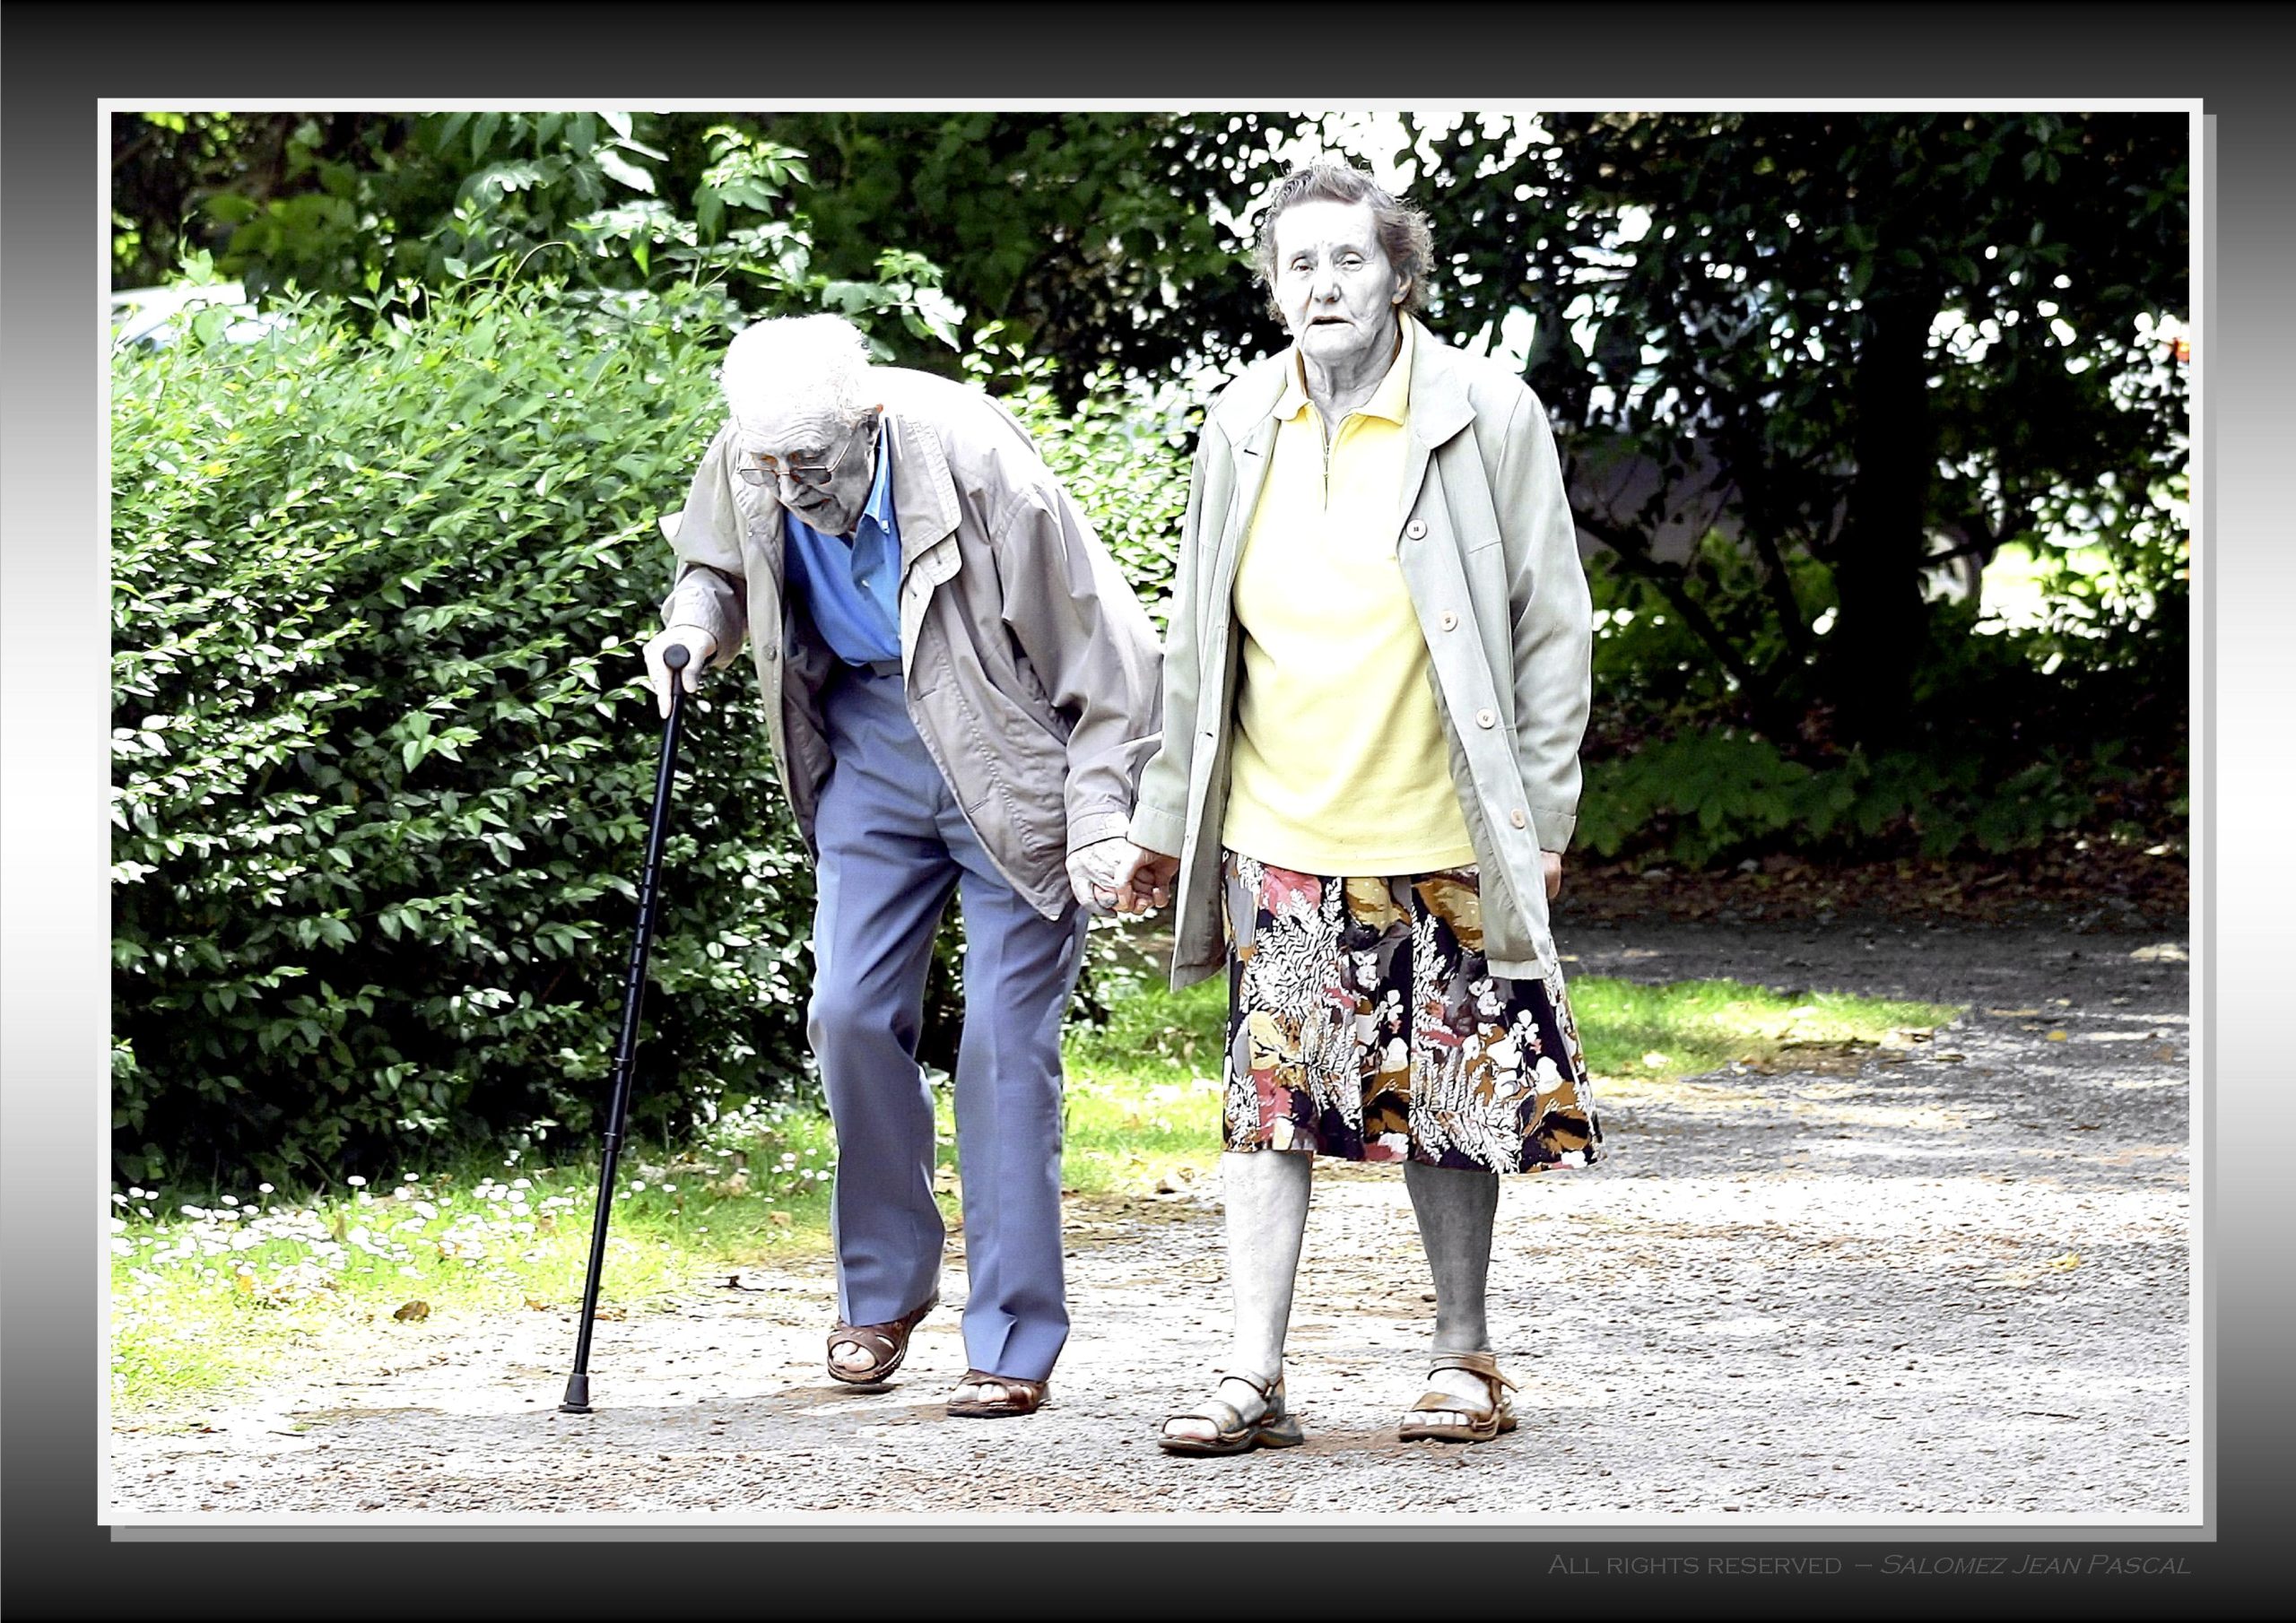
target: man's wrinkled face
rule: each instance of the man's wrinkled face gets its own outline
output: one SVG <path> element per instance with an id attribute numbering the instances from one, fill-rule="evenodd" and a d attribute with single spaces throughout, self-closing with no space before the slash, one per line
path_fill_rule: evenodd
<path id="1" fill-rule="evenodd" d="M 1305 356 L 1321 364 L 1346 367 L 1386 356 L 1396 340 L 1397 300 L 1403 286 L 1378 239 L 1376 217 L 1370 203 L 1318 199 L 1294 205 L 1279 215 L 1274 224 L 1275 299 L 1292 335 Z"/>
<path id="2" fill-rule="evenodd" d="M 879 410 L 872 408 L 857 425 L 847 425 L 826 402 L 744 418 L 737 447 L 739 466 L 766 469 L 781 504 L 823 534 L 849 536 L 857 526 L 874 479 Z"/>

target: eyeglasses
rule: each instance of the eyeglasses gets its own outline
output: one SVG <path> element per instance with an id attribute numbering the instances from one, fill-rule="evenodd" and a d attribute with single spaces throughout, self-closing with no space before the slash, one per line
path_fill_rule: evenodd
<path id="1" fill-rule="evenodd" d="M 826 464 L 817 464 L 785 462 L 770 456 L 760 456 L 756 462 L 738 465 L 735 471 L 744 482 L 760 488 L 784 479 L 795 486 L 817 489 L 828 486 L 850 449 L 865 437 L 863 430 L 874 430 L 874 413 L 868 419 L 850 430 L 836 456 Z"/>

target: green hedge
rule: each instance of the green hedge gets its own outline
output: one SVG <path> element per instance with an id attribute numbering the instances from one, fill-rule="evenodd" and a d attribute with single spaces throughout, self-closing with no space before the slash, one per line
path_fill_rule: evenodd
<path id="1" fill-rule="evenodd" d="M 548 290 L 472 284 L 353 334 L 322 304 L 291 306 L 289 329 L 251 344 L 195 331 L 170 348 L 118 356 L 113 373 L 114 1115 L 117 1175 L 148 1185 L 252 1175 L 300 1184 L 398 1167 L 448 1148 L 518 1133 L 587 1130 L 604 1098 L 658 727 L 638 654 L 669 568 L 654 519 L 676 503 L 719 412 L 711 369 L 728 332 L 722 302 L 637 295 L 613 307 Z M 699 697 L 680 777 L 638 1097 L 640 1129 L 670 1132 L 740 1099 L 808 1087 L 801 1028 L 812 880 L 776 789 L 752 688 L 722 677 Z M 1185 462 L 1170 440 L 1128 438 L 1115 412 L 1063 425 L 1039 388 L 1014 379 L 1014 399 L 1093 506 L 1178 493 L 1099 516 L 1134 564 L 1162 557 L 1155 532 L 1185 493 Z"/>
<path id="2" fill-rule="evenodd" d="M 1682 734 L 1587 765 L 1576 846 L 1597 856 L 1662 858 L 1693 867 L 1774 849 L 1839 856 L 1903 847 L 1930 859 L 1977 852 L 1997 855 L 2036 846 L 2051 835 L 2081 829 L 2109 830 L 2136 845 L 2152 837 L 2143 824 L 2120 829 L 2100 812 L 2138 784 L 2140 774 L 2122 762 L 2123 747 L 2109 740 L 2083 759 L 2051 751 L 1996 780 L 1980 751 L 1891 752 L 1872 759 L 1856 751 L 1819 768 L 1790 760 L 1765 738 L 1724 730 Z"/>

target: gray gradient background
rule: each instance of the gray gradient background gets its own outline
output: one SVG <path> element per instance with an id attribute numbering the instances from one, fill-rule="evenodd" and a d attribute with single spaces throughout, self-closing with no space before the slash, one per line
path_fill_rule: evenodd
<path id="1" fill-rule="evenodd" d="M 107 648 L 100 252 L 106 222 L 102 95 L 153 105 L 226 105 L 283 94 L 320 105 L 411 105 L 428 98 L 626 105 L 722 91 L 727 106 L 808 91 L 1005 101 L 1047 93 L 1198 105 L 1499 104 L 1554 99 L 1622 106 L 1663 97 L 1737 102 L 1826 92 L 1908 100 L 2200 95 L 2215 116 L 2213 286 L 2196 344 L 2206 390 L 2201 721 L 2205 758 L 2195 942 L 2212 1081 L 2205 1268 L 2214 1311 L 2215 1541 L 2157 1546 L 2186 1556 L 2189 1575 L 2101 1582 L 1617 1577 L 1547 1588 L 1545 1539 L 1483 1553 L 1455 1581 L 1452 1604 L 1516 1616 L 1537 1609 L 1862 1610 L 1883 1616 L 2013 1608 L 2029 1615 L 2261 1615 L 2291 1507 L 2291 1106 L 2271 1020 L 2288 1001 L 2290 889 L 2276 794 L 2287 794 L 2296 565 L 2277 469 L 2290 455 L 2296 213 L 2286 98 L 2268 78 L 2287 57 L 2285 24 L 2263 8 L 1733 10 L 1570 11 L 1474 18 L 1471 83 L 1441 59 L 1401 74 L 1350 20 L 1329 45 L 1300 44 L 1301 13 L 1257 22 L 1169 7 L 1058 22 L 1043 11 L 968 23 L 969 37 L 799 84 L 691 41 L 756 29 L 774 37 L 823 13 L 668 8 L 233 10 L 234 23 L 11 5 L 0 124 L 0 1471 L 9 1615 L 553 1615 L 744 1610 L 816 1616 L 845 1598 L 835 1536 L 764 1548 L 695 1541 L 672 1550 L 494 1544 L 471 1525 L 361 1545 L 112 1542 L 98 1523 L 102 1165 L 96 1133 L 107 1072 Z M 1170 1603 L 1143 1575 L 1197 1569 L 1185 1556 L 1080 1527 L 1058 1532 L 1104 1541 L 919 1549 L 940 1573 L 920 1610 L 939 1616 L 1095 1614 L 1405 1615 L 1434 1605 L 1411 1560 L 1317 1543 L 1274 1562 L 1223 1559 Z M 1867 1547 L 1748 1528 L 1752 1543 L 1656 1533 L 1648 1555 L 1795 1548 L 1867 1560 Z M 1877 1528 L 1869 1549 L 1944 1553 L 1954 1545 Z M 899 7 L 870 11 L 871 39 L 905 37 Z M 862 1593 L 896 1604 L 874 1551 Z M 877 1541 L 962 1533 L 909 1524 L 876 1532 Z M 2067 1532 L 2035 1525 L 2020 1536 L 2046 1549 Z M 2065 1548 L 2113 1548 L 2103 1532 Z"/>

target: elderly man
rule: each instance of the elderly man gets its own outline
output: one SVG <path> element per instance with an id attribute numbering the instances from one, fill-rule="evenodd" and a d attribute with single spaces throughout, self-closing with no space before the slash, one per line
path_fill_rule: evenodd
<path id="1" fill-rule="evenodd" d="M 919 372 L 869 365 L 861 334 L 838 317 L 822 316 L 757 323 L 730 343 L 721 376 L 730 418 L 708 447 L 682 512 L 663 520 L 679 569 L 645 658 L 666 710 L 666 647 L 688 647 L 687 687 L 750 644 L 779 780 L 818 869 L 809 1031 L 839 1143 L 831 1219 L 839 1276 L 839 1324 L 829 1333 L 828 1374 L 852 1385 L 880 1385 L 901 1366 L 914 1325 L 935 1305 L 944 1230 L 934 1197 L 934 1108 L 916 1055 L 933 939 L 952 891 L 960 896 L 966 932 L 965 1014 L 953 1090 L 970 1283 L 962 1326 L 970 1366 L 948 1408 L 957 1417 L 1025 1416 L 1041 1405 L 1067 1330 L 1060 1241 L 1061 1024 L 1080 964 L 1087 909 L 1109 901 L 1140 769 L 1160 743 L 1161 662 L 1152 625 L 1106 550 L 1013 418 L 980 392 Z"/>

